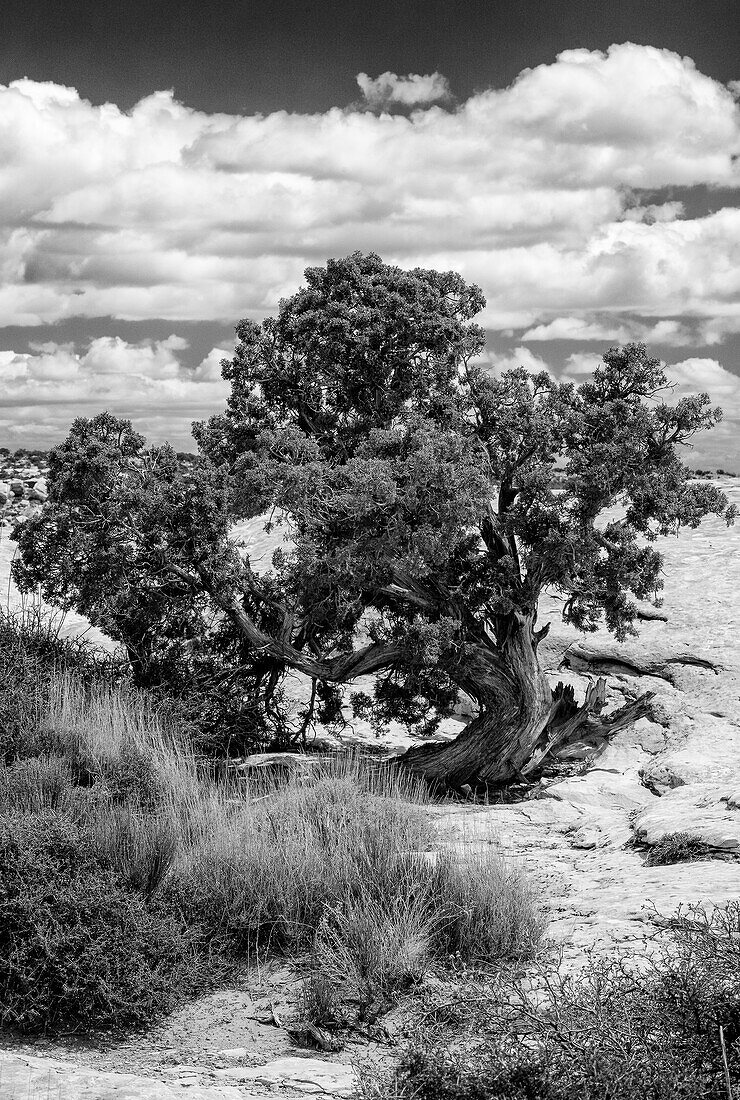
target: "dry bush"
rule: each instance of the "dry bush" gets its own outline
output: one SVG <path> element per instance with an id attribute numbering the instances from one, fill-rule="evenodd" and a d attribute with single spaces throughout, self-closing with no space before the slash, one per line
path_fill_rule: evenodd
<path id="1" fill-rule="evenodd" d="M 421 979 L 429 967 L 434 951 L 435 915 L 423 890 L 415 896 L 401 890 L 384 899 L 369 895 L 349 898 L 325 912 L 315 936 L 312 960 L 314 983 L 317 977 L 344 995 L 344 1000 L 355 1006 L 360 1020 L 384 1008 L 395 992 Z"/>
<path id="2" fill-rule="evenodd" d="M 40 814 L 50 810 L 60 813 L 70 813 L 75 803 L 74 777 L 70 764 L 64 756 L 45 753 L 37 757 L 21 758 L 0 769 L 0 808 L 15 811 Z"/>
<path id="3" fill-rule="evenodd" d="M 135 805 L 109 805 L 98 803 L 86 816 L 85 831 L 93 848 L 103 863 L 113 869 L 130 889 L 148 898 L 152 896 L 167 876 L 181 847 L 181 831 L 174 815 L 162 812 L 156 814 L 143 812 Z"/>
<path id="4" fill-rule="evenodd" d="M 26 1032 L 72 1026 L 90 1028 L 139 1024 L 172 1007 L 198 984 L 197 944 L 169 911 L 149 907 L 142 896 L 125 888 L 117 875 L 101 863 L 82 832 L 67 817 L 51 812 L 28 814 L 0 811 L 0 1025 L 10 1025 Z"/>
<path id="5" fill-rule="evenodd" d="M 436 1100 L 637 1100 L 730 1100 L 740 1085 L 740 902 L 708 909 L 693 905 L 674 914 L 639 959 L 624 952 L 590 960 L 580 972 L 571 972 L 546 964 L 529 975 L 526 986 L 502 976 L 496 983 L 461 990 L 454 1015 L 448 1011 L 443 1030 L 435 1019 L 420 1031 L 402 1059 L 395 1086 L 407 1100 L 426 1097 Z"/>
<path id="6" fill-rule="evenodd" d="M 212 824 L 202 839 L 194 844 L 179 869 L 180 904 L 200 920 L 215 922 L 244 945 L 253 939 L 270 942 L 274 947 L 299 949 L 309 947 L 323 913 L 349 893 L 383 895 L 394 891 L 398 858 L 431 842 L 430 826 L 419 805 L 370 793 L 349 776 L 333 777 L 325 771 L 323 775 L 307 781 L 298 778 L 253 799 L 247 787 L 240 799 L 212 801 L 206 812 Z"/>
<path id="7" fill-rule="evenodd" d="M 268 774 L 217 779 L 197 763 L 184 736 L 148 697 L 106 680 L 83 680 L 64 668 L 48 677 L 45 697 L 35 717 L 46 751 L 0 768 L 0 811 L 47 819 L 50 811 L 79 831 L 102 873 L 110 873 L 133 905 L 153 906 L 202 944 L 208 936 L 221 952 L 240 955 L 258 949 L 310 955 L 312 962 L 305 999 L 316 1016 L 343 998 L 353 1013 L 365 1017 L 445 955 L 492 960 L 531 954 L 542 931 L 540 911 L 525 881 L 494 857 L 472 857 L 435 853 L 435 835 L 424 789 L 404 772 L 356 753 L 328 756 L 284 778 Z M 46 870 L 57 885 L 51 852 Z M 142 934 L 157 923 L 142 921 Z M 330 982 L 335 998 L 325 996 Z"/>
<path id="8" fill-rule="evenodd" d="M 707 857 L 711 852 L 710 847 L 699 838 L 686 832 L 675 832 L 664 835 L 658 842 L 651 846 L 645 859 L 645 866 L 656 866 L 695 861 Z"/>
<path id="9" fill-rule="evenodd" d="M 131 689 L 105 683 L 85 684 L 72 674 L 62 672 L 52 677 L 42 720 L 55 751 L 68 759 L 80 784 L 103 786 L 115 803 L 135 803 L 147 810 L 161 803 L 180 801 L 195 782 L 194 766 L 185 741 L 147 696 Z"/>

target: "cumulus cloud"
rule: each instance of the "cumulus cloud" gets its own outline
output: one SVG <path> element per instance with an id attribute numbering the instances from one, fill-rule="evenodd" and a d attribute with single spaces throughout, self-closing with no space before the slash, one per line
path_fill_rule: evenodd
<path id="1" fill-rule="evenodd" d="M 727 370 L 714 358 L 691 357 L 679 362 L 668 365 L 667 371 L 669 378 L 681 395 L 704 392 L 708 393 L 713 403 L 721 406 L 730 415 L 734 417 L 740 416 L 740 378 Z"/>
<path id="2" fill-rule="evenodd" d="M 589 321 L 582 317 L 574 316 L 565 316 L 556 318 L 548 323 L 534 326 L 523 334 L 522 339 L 528 341 L 549 341 L 553 340 L 613 342 L 626 342 L 632 338 L 630 328 L 626 325 L 615 324 L 614 322 Z"/>
<path id="3" fill-rule="evenodd" d="M 532 342 L 568 341 L 573 342 L 596 342 L 609 345 L 630 342 L 639 342 L 677 347 L 700 344 L 707 345 L 720 342 L 717 333 L 713 332 L 710 325 L 696 321 L 687 323 L 674 319 L 667 319 L 648 324 L 633 317 L 627 317 L 620 321 L 608 316 L 600 316 L 597 312 L 591 320 L 575 315 L 556 317 L 552 321 L 534 326 L 523 333 L 522 340 Z"/>
<path id="4" fill-rule="evenodd" d="M 78 415 L 93 415 L 105 408 L 131 418 L 140 431 L 161 438 L 163 432 L 186 447 L 189 421 L 222 409 L 228 388 L 220 376 L 220 361 L 232 352 L 215 347 L 194 369 L 185 366 L 179 353 L 188 348 L 188 341 L 174 334 L 167 339 L 133 344 L 112 336 L 94 339 L 83 349 L 77 350 L 73 345 L 48 342 L 32 345 L 29 352 L 0 351 L 0 389 L 4 414 L 0 413 L 0 434 L 7 439 L 28 436 L 28 420 L 33 420 L 38 440 L 50 443 L 64 436 L 71 420 Z"/>
<path id="5" fill-rule="evenodd" d="M 671 346 L 716 345 L 740 330 L 740 208 L 729 205 L 705 217 L 688 217 L 674 189 L 740 187 L 740 109 L 732 90 L 698 71 L 691 60 L 662 49 L 625 43 L 605 51 L 568 50 L 551 63 L 525 70 L 510 87 L 477 93 L 452 112 L 434 107 L 450 92 L 442 75 L 358 77 L 369 111 L 337 107 L 320 114 L 225 115 L 201 113 L 175 101 L 170 92 L 156 92 L 125 112 L 112 104 L 93 106 L 69 88 L 22 79 L 0 89 L 0 315 L 6 324 L 31 328 L 77 317 L 233 323 L 242 316 L 263 317 L 300 284 L 304 267 L 357 249 L 378 251 L 388 262 L 456 270 L 481 285 L 489 303 L 481 321 L 492 331 L 512 333 L 512 342 L 655 340 Z M 121 348 L 31 352 L 38 370 L 71 370 L 66 354 L 90 377 L 115 378 Z M 137 350 L 138 374 L 160 384 L 184 384 L 178 349 L 151 345 Z M 188 385 L 217 385 L 212 361 Z"/>
<path id="6" fill-rule="evenodd" d="M 412 74 L 405 76 L 399 76 L 395 73 L 387 71 L 373 79 L 363 72 L 357 75 L 357 83 L 368 106 L 376 110 L 384 110 L 394 106 L 414 107 L 425 106 L 451 99 L 451 91 L 447 78 L 438 72 L 426 75 Z"/>
<path id="7" fill-rule="evenodd" d="M 498 352 L 487 351 L 476 361 L 494 376 L 500 376 L 503 372 L 521 367 L 533 373 L 544 371 L 550 374 L 553 373 L 548 363 L 525 346 L 518 346 L 507 352 Z"/>

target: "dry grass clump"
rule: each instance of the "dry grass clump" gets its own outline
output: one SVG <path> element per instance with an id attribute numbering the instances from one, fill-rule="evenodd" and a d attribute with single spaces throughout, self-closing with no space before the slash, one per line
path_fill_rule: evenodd
<path id="1" fill-rule="evenodd" d="M 314 1017 L 368 1015 L 446 955 L 487 961 L 531 955 L 543 931 L 540 909 L 524 879 L 494 855 L 467 858 L 437 851 L 424 790 L 404 773 L 355 753 L 327 757 L 285 778 L 267 774 L 220 779 L 193 756 L 182 734 L 147 697 L 103 678 L 86 680 L 64 669 L 49 674 L 45 692 L 34 713 L 35 734 L 8 744 L 0 775 L 0 823 L 9 835 L 35 836 L 43 855 L 35 872 L 17 846 L 7 845 L 6 859 L 16 895 L 0 894 L 9 907 L 41 890 L 48 902 L 45 921 L 71 903 L 61 897 L 65 871 L 55 856 L 54 829 L 66 829 L 84 847 L 90 895 L 100 899 L 108 887 L 139 931 L 130 933 L 141 960 L 145 936 L 167 926 L 172 943 L 182 936 L 180 952 L 158 954 L 149 1007 L 168 1006 L 183 983 L 181 964 L 186 945 L 215 944 L 225 959 L 264 951 L 311 957 L 304 999 Z M 28 904 L 25 936 L 34 949 L 9 955 L 29 972 L 5 975 L 30 991 L 27 1015 L 15 1009 L 17 1025 L 35 1027 L 49 1016 L 53 995 L 34 986 L 31 976 L 43 955 L 46 933 L 33 931 L 33 906 Z M 101 902 L 84 913 L 91 939 L 106 941 L 112 911 Z M 129 1020 L 131 992 L 121 973 L 120 1006 L 106 1015 Z M 55 952 L 64 957 L 63 928 L 77 920 L 67 914 L 55 927 Z M 79 959 L 75 974 L 85 971 L 88 946 L 69 940 L 69 951 Z M 105 996 L 115 1003 L 115 977 L 108 973 Z M 84 909 L 85 888 L 73 895 Z"/>
<path id="2" fill-rule="evenodd" d="M 533 956 L 544 934 L 545 919 L 533 885 L 520 867 L 502 858 L 494 848 L 464 856 L 445 853 L 437 863 L 435 891 L 443 911 L 439 926 L 439 934 L 446 953 L 479 962 L 508 959 L 525 959 Z"/>

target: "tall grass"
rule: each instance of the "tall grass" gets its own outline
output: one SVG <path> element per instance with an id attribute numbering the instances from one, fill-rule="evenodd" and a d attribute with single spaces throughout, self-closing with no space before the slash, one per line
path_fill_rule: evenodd
<path id="1" fill-rule="evenodd" d="M 108 679 L 84 679 L 65 669 L 50 672 L 34 716 L 36 739 L 20 738 L 0 771 L 0 822 L 65 820 L 76 829 L 93 861 L 125 891 L 203 943 L 209 941 L 233 957 L 259 950 L 306 956 L 311 960 L 304 1000 L 317 1017 L 340 1001 L 350 1013 L 366 1015 L 447 955 L 489 961 L 532 954 L 544 929 L 540 909 L 527 882 L 496 856 L 469 858 L 435 851 L 435 835 L 423 788 L 390 765 L 368 760 L 359 753 L 328 756 L 282 781 L 271 775 L 216 777 L 192 752 L 185 736 L 150 699 Z M 321 1011 L 318 991 L 334 990 Z"/>

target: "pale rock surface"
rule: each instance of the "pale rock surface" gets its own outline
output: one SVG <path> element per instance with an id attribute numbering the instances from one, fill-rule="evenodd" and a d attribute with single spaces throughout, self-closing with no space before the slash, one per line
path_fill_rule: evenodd
<path id="1" fill-rule="evenodd" d="M 688 784 L 705 783 L 734 784 L 740 787 L 740 725 L 707 713 L 694 715 L 684 738 L 666 752 L 655 757 L 643 772 L 645 781 L 657 788 L 673 788 Z"/>
<path id="2" fill-rule="evenodd" d="M 71 1063 L 0 1051 L 0 1097 L 4 1100 L 26 1100 L 37 1097 L 52 1100 L 186 1100 L 258 1100 L 255 1095 L 250 1096 L 237 1087 L 224 1084 L 205 1086 L 194 1084 L 187 1077 L 182 1084 L 176 1081 L 166 1083 L 154 1078 L 124 1073 L 101 1071 Z"/>
<path id="3" fill-rule="evenodd" d="M 713 848 L 736 852 L 740 851 L 740 813 L 732 787 L 712 782 L 697 782 L 670 790 L 660 798 L 652 801 L 633 819 L 633 827 L 636 837 L 647 844 L 655 844 L 668 834 L 680 832 L 687 833 Z M 740 880 L 740 867 L 736 869 Z"/>
<path id="4" fill-rule="evenodd" d="M 317 1094 L 332 1097 L 350 1097 L 355 1093 L 358 1083 L 357 1073 L 352 1066 L 342 1063 L 309 1058 L 286 1057 L 258 1067 L 250 1068 L 231 1068 L 215 1071 L 219 1077 L 246 1082 L 257 1082 L 298 1089 L 305 1094 Z"/>

